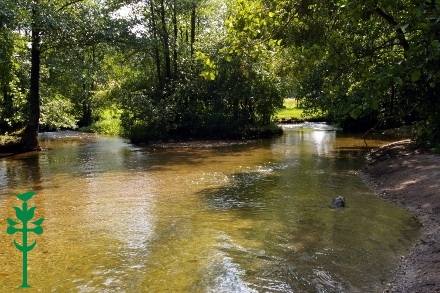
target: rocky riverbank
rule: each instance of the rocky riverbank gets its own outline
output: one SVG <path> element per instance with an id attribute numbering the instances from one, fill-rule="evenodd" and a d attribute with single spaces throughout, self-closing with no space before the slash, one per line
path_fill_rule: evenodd
<path id="1" fill-rule="evenodd" d="M 422 225 L 421 237 L 395 267 L 392 278 L 384 288 L 384 292 L 440 292 L 440 155 L 422 151 L 409 141 L 405 140 L 387 145 L 375 151 L 370 154 L 371 163 L 358 173 L 363 179 L 374 191 L 377 195 L 398 205 L 403 207 L 412 213 Z"/>

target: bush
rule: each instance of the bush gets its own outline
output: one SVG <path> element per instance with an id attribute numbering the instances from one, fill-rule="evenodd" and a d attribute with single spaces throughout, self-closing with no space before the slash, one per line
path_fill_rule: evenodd
<path id="1" fill-rule="evenodd" d="M 55 94 L 51 96 L 42 95 L 41 100 L 41 110 L 40 121 L 41 129 L 46 131 L 64 129 L 73 129 L 77 128 L 74 114 L 74 106 L 72 102 L 67 98 L 59 94 Z"/>
<path id="2" fill-rule="evenodd" d="M 416 123 L 415 131 L 414 136 L 415 142 L 419 145 L 426 148 L 433 148 L 440 149 L 440 116 L 430 116 L 427 120 Z"/>
<path id="3" fill-rule="evenodd" d="M 92 123 L 91 128 L 92 131 L 97 133 L 104 134 L 113 135 L 117 135 L 121 134 L 121 115 L 122 111 L 114 107 L 103 110 L 99 116 L 98 120 Z"/>
<path id="4" fill-rule="evenodd" d="M 214 80 L 206 79 L 200 76 L 196 70 L 181 74 L 178 79 L 171 81 L 165 85 L 160 84 L 147 90 L 130 90 L 129 86 L 121 88 L 118 94 L 122 103 L 123 113 L 121 117 L 124 136 L 128 137 L 134 143 L 173 139 L 183 140 L 188 139 L 235 139 L 265 137 L 280 133 L 280 129 L 273 125 L 272 120 L 277 108 L 281 107 L 283 101 L 278 80 L 269 74 L 251 67 L 247 68 L 241 67 L 239 59 L 232 62 L 223 61 L 219 63 L 219 72 Z"/>

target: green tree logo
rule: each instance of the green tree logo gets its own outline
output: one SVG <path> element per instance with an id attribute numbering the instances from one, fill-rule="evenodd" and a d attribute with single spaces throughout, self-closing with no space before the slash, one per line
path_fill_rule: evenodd
<path id="1" fill-rule="evenodd" d="M 8 221 L 9 225 L 6 231 L 10 235 L 18 232 L 22 232 L 22 245 L 20 245 L 14 240 L 15 247 L 23 253 L 23 268 L 22 275 L 23 273 L 22 284 L 18 288 L 31 288 L 27 282 L 27 253 L 34 248 L 36 244 L 36 240 L 30 245 L 27 244 L 28 233 L 32 232 L 38 235 L 43 234 L 43 229 L 41 225 L 45 218 L 41 218 L 33 222 L 31 222 L 34 226 L 34 228 L 29 228 L 28 223 L 34 216 L 34 212 L 36 208 L 36 205 L 28 209 L 27 201 L 31 199 L 35 194 L 32 190 L 22 194 L 15 194 L 19 199 L 23 201 L 21 209 L 15 206 L 13 207 L 16 212 L 16 216 L 22 223 L 22 228 L 15 228 L 19 223 L 10 218 L 5 219 Z"/>

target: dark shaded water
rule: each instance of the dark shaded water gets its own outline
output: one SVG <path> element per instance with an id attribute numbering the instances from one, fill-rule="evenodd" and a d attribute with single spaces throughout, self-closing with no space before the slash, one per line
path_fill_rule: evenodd
<path id="1" fill-rule="evenodd" d="M 37 206 L 35 217 L 45 217 L 44 233 L 31 239 L 37 239 L 37 246 L 29 254 L 29 284 L 42 292 L 379 292 L 393 262 L 407 249 L 418 234 L 418 226 L 407 212 L 375 197 L 354 173 L 364 164 L 365 144 L 363 140 L 326 130 L 325 126 L 312 124 L 304 128 L 292 127 L 281 138 L 242 144 L 224 143 L 220 146 L 204 144 L 188 147 L 184 145 L 135 147 L 125 143 L 122 139 L 70 132 L 42 134 L 40 141 L 49 150 L 0 159 L 0 219 L 15 218 L 13 206 L 21 203 L 12 195 L 33 189 L 38 193 L 28 204 Z M 20 239 L 19 235 L 6 235 L 7 221 L 0 221 L 0 292 L 11 292 L 21 284 L 21 255 L 13 244 L 13 239 Z M 347 201 L 346 209 L 333 209 L 329 207 L 332 198 L 342 194 Z M 367 140 L 369 148 L 385 142 L 378 140 Z"/>

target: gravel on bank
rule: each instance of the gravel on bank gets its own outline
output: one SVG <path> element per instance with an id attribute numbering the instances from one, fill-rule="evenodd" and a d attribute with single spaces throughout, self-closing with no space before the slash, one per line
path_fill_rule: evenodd
<path id="1" fill-rule="evenodd" d="M 404 140 L 387 145 L 369 154 L 371 162 L 358 173 L 364 181 L 377 195 L 410 211 L 422 225 L 421 237 L 409 251 L 407 255 L 401 259 L 394 269 L 392 278 L 382 292 L 409 292 L 413 293 L 420 292 L 440 292 L 440 156 L 432 153 L 421 151 L 410 140 Z"/>

